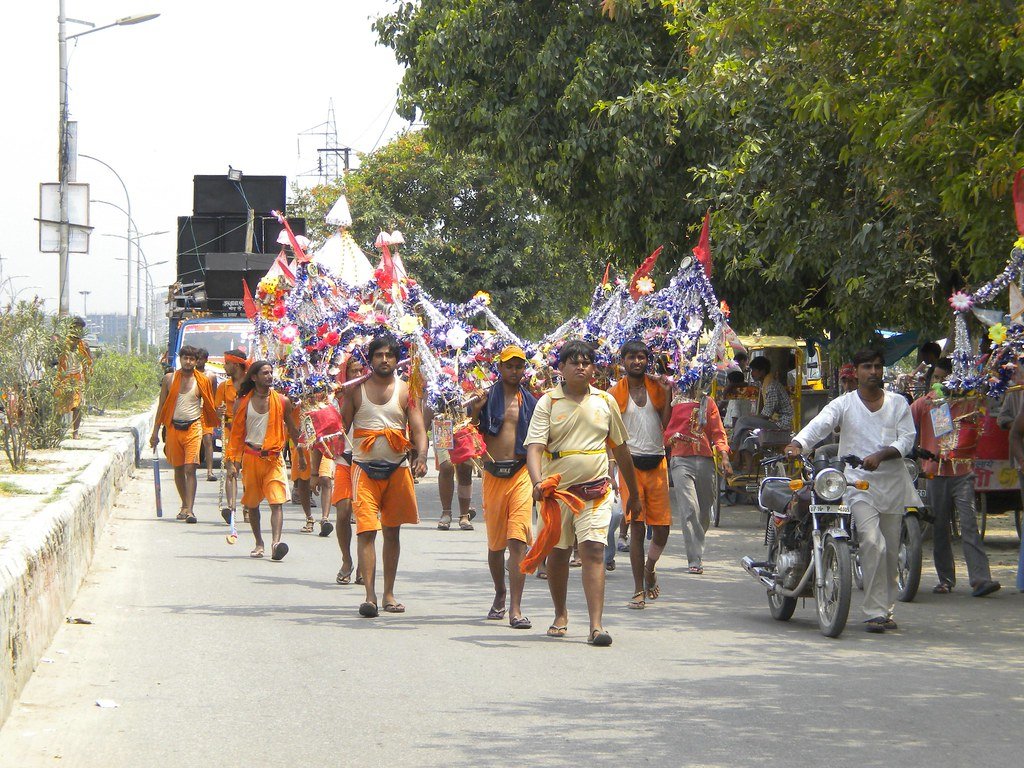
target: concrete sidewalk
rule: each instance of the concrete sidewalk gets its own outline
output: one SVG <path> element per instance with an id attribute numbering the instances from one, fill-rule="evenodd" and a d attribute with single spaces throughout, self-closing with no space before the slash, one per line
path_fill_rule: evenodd
<path id="1" fill-rule="evenodd" d="M 0 763 L 25 768 L 56 765 L 89 768 L 204 766 L 439 766 L 542 765 L 762 766 L 767 764 L 855 766 L 1013 764 L 1019 760 L 1019 703 L 1024 697 L 1020 626 L 1024 597 L 1012 590 L 1008 571 L 996 568 L 1005 590 L 991 599 L 972 599 L 962 590 L 940 597 L 925 589 L 915 603 L 897 607 L 901 632 L 874 637 L 861 630 L 856 609 L 846 633 L 836 641 L 820 637 L 811 604 L 801 605 L 789 624 L 771 621 L 764 593 L 738 566 L 740 555 L 761 553 L 761 516 L 749 510 L 725 509 L 722 528 L 709 532 L 706 575 L 686 576 L 681 536 L 675 528 L 659 570 L 663 596 L 642 612 L 625 608 L 633 588 L 625 559 L 609 577 L 606 623 L 615 640 L 611 649 L 589 648 L 579 571 L 571 575 L 569 637 L 557 641 L 543 636 L 552 613 L 545 583 L 528 578 L 524 606 L 536 629 L 523 633 L 484 618 L 491 599 L 482 524 L 473 532 L 437 532 L 436 486 L 430 479 L 417 485 L 423 524 L 404 529 L 397 595 L 409 612 L 368 620 L 357 617 L 362 588 L 333 583 L 340 561 L 336 541 L 300 533 L 301 511 L 288 505 L 285 531 L 291 551 L 282 563 L 249 559 L 250 532 L 230 547 L 215 508 L 217 485 L 200 481 L 199 525 L 154 518 L 151 482 L 139 476 L 122 493 L 89 575 L 71 611 L 96 623 L 63 626 L 0 734 Z M 1008 561 L 1017 537 L 993 528 L 994 562 Z M 114 710 L 95 706 L 99 698 L 119 704 Z"/>

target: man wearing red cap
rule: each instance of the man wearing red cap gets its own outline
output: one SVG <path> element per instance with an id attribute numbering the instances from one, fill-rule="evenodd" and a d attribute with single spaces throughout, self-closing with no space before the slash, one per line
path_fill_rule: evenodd
<path id="1" fill-rule="evenodd" d="M 847 363 L 841 366 L 839 377 L 839 394 L 845 394 L 857 390 L 857 378 L 856 369 L 852 363 Z"/>
<path id="2" fill-rule="evenodd" d="M 500 378 L 487 393 L 480 396 L 471 407 L 471 416 L 477 420 L 487 448 L 488 460 L 483 463 L 483 505 L 488 543 L 488 563 L 495 589 L 495 596 L 487 619 L 500 620 L 506 616 L 505 551 L 509 552 L 508 568 L 511 597 L 508 613 L 510 626 L 515 629 L 530 629 L 533 625 L 522 613 L 521 602 L 525 581 L 520 564 L 532 539 L 531 521 L 533 505 L 533 491 L 526 465 L 526 449 L 524 444 L 537 399 L 522 383 L 527 363 L 525 352 L 518 346 L 508 345 L 498 355 L 498 371 Z"/>

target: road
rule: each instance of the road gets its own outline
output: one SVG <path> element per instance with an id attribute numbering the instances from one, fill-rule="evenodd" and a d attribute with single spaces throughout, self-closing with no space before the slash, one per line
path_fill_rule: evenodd
<path id="1" fill-rule="evenodd" d="M 250 534 L 231 547 L 216 512 L 216 485 L 200 481 L 199 525 L 155 518 L 148 474 L 140 471 L 123 494 L 70 615 L 95 622 L 63 625 L 0 734 L 0 766 L 24 768 L 43 766 L 433 766 L 548 765 L 750 766 L 772 764 L 853 766 L 1015 764 L 1020 758 L 1020 713 L 1024 695 L 1024 644 L 1021 629 L 1024 596 L 1012 589 L 1016 542 L 1003 517 L 993 525 L 993 560 L 1005 589 L 991 599 L 972 599 L 962 587 L 949 596 L 932 595 L 930 569 L 917 602 L 899 607 L 900 632 L 879 636 L 863 633 L 857 618 L 838 641 L 819 636 L 810 602 L 786 625 L 770 620 L 763 591 L 736 565 L 743 554 L 760 554 L 760 517 L 751 510 L 725 509 L 722 528 L 709 533 L 706 575 L 686 576 L 681 536 L 675 528 L 660 568 L 663 596 L 642 612 L 625 608 L 632 591 L 626 559 L 609 576 L 606 624 L 615 642 L 608 650 L 588 647 L 579 573 L 571 575 L 569 637 L 559 641 L 543 636 L 552 616 L 544 582 L 528 578 L 525 608 L 536 629 L 524 633 L 484 619 L 491 598 L 482 523 L 475 532 L 437 532 L 436 486 L 430 478 L 417 485 L 423 524 L 405 529 L 397 593 L 409 612 L 366 621 L 356 615 L 362 588 L 333 583 L 340 562 L 335 540 L 300 533 L 301 511 L 287 506 L 286 538 L 292 551 L 283 562 L 249 559 Z M 164 472 L 165 508 L 173 510 L 173 486 Z M 113 700 L 118 708 L 99 708 L 97 699 Z"/>

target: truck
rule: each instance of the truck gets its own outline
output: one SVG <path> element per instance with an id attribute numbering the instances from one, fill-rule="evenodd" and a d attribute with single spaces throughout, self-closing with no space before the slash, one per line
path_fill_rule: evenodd
<path id="1" fill-rule="evenodd" d="M 285 176 L 245 176 L 232 168 L 227 175 L 194 175 L 192 215 L 177 217 L 177 279 L 168 290 L 168 345 L 165 361 L 166 370 L 179 368 L 178 352 L 182 346 L 189 345 L 206 349 L 211 355 L 206 369 L 223 376 L 223 351 L 240 347 L 248 350 L 252 327 L 245 315 L 243 280 L 254 295 L 259 281 L 271 267 L 281 247 L 277 241 L 282 227 L 271 211 L 285 211 L 287 182 Z M 306 234 L 306 219 L 289 217 L 288 222 L 295 234 Z"/>

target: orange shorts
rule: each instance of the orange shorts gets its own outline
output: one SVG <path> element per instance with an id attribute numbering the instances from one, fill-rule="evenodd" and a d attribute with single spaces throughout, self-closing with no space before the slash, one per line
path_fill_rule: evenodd
<path id="1" fill-rule="evenodd" d="M 528 544 L 532 541 L 532 530 L 531 525 L 533 505 L 533 487 L 527 470 L 525 466 L 509 478 L 498 478 L 484 470 L 483 475 L 483 507 L 489 550 L 495 552 L 505 550 L 508 540 L 521 541 Z"/>
<path id="2" fill-rule="evenodd" d="M 356 534 L 374 530 L 380 530 L 382 526 L 395 527 L 405 524 L 419 524 L 418 510 L 412 474 L 408 466 L 400 466 L 385 480 L 376 480 L 371 478 L 354 462 L 351 467 L 353 511 L 356 518 Z"/>
<path id="3" fill-rule="evenodd" d="M 288 500 L 288 489 L 284 463 L 281 456 L 264 458 L 247 452 L 243 452 L 241 468 L 244 491 L 241 502 L 244 508 L 257 508 L 264 499 L 271 505 L 282 505 Z"/>
<path id="4" fill-rule="evenodd" d="M 670 526 L 672 521 L 667 468 L 667 462 L 663 459 L 661 463 L 652 470 L 635 470 L 642 508 L 640 516 L 634 519 L 627 515 L 628 522 L 643 522 L 648 525 L 665 526 Z M 621 479 L 619 485 L 622 506 L 625 511 L 629 495 L 628 489 Z"/>
<path id="5" fill-rule="evenodd" d="M 312 476 L 311 467 L 311 452 L 307 449 L 298 449 L 292 444 L 292 461 L 290 475 L 291 481 L 302 480 L 310 480 Z M 322 454 L 318 474 L 321 477 L 325 476 L 329 477 L 333 474 L 331 466 L 331 460 L 326 456 Z M 299 470 L 298 456 L 300 452 L 305 458 L 305 462 L 306 466 L 305 470 Z"/>
<path id="6" fill-rule="evenodd" d="M 352 477 L 350 465 L 339 462 L 335 464 L 334 481 L 331 502 L 332 505 L 344 500 L 348 500 L 352 498 Z"/>
<path id="7" fill-rule="evenodd" d="M 216 427 L 208 426 L 203 425 L 203 436 L 212 436 L 216 429 Z"/>
<path id="8" fill-rule="evenodd" d="M 178 430 L 171 425 L 166 429 L 164 453 L 170 465 L 176 467 L 192 464 L 198 465 L 202 441 L 203 429 L 201 422 L 197 420 L 186 430 Z"/>

